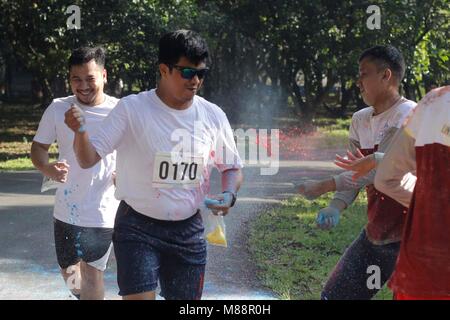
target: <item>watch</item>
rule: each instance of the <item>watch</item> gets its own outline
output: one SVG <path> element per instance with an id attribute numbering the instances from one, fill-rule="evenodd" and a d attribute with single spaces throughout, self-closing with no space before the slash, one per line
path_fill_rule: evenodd
<path id="1" fill-rule="evenodd" d="M 221 193 L 230 193 L 232 196 L 232 201 L 230 207 L 233 207 L 236 201 L 237 197 L 237 196 L 234 192 L 228 191 L 224 191 Z"/>

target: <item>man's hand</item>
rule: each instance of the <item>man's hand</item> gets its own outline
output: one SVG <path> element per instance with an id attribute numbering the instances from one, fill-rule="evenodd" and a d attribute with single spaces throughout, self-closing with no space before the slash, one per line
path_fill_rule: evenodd
<path id="1" fill-rule="evenodd" d="M 83 132 L 85 131 L 84 124 L 85 126 L 85 121 L 84 112 L 79 107 L 74 104 L 72 104 L 69 110 L 65 112 L 65 121 L 64 121 L 67 126 L 75 132 Z"/>
<path id="2" fill-rule="evenodd" d="M 336 186 L 333 178 L 320 181 L 309 181 L 305 182 L 295 183 L 294 184 L 297 189 L 297 191 L 307 199 L 309 200 L 313 200 L 328 192 L 334 191 L 336 190 Z"/>
<path id="3" fill-rule="evenodd" d="M 336 208 L 332 207 L 329 206 L 320 210 L 317 215 L 316 221 L 317 225 L 320 229 L 324 229 L 327 230 L 332 228 L 336 226 L 339 222 L 340 215 L 340 211 Z"/>
<path id="4" fill-rule="evenodd" d="M 321 229 L 330 229 L 336 226 L 339 222 L 341 212 L 347 208 L 347 204 L 343 200 L 339 199 L 332 199 L 328 205 L 328 207 L 322 209 L 318 212 L 316 220 L 317 226 Z"/>
<path id="5" fill-rule="evenodd" d="M 210 209 L 212 210 L 213 214 L 217 215 L 221 215 L 225 216 L 228 212 L 231 207 L 233 200 L 233 194 L 230 192 L 224 192 L 224 193 L 205 198 L 204 204 Z"/>
<path id="6" fill-rule="evenodd" d="M 376 167 L 376 162 L 373 155 L 366 156 L 366 157 L 362 154 L 360 150 L 358 149 L 356 154 L 353 154 L 349 151 L 347 151 L 347 158 L 342 157 L 336 154 L 335 164 L 341 168 L 350 171 L 355 171 L 352 177 L 353 181 L 367 174 Z"/>
<path id="7" fill-rule="evenodd" d="M 67 181 L 67 176 L 69 171 L 69 167 L 70 167 L 65 160 L 61 161 L 57 161 L 49 163 L 46 165 L 42 167 L 42 173 L 46 176 L 55 181 L 63 183 Z"/>

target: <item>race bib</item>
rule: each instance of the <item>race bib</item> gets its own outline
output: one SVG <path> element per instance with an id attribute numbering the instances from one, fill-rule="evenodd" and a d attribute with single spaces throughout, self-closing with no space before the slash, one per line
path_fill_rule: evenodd
<path id="1" fill-rule="evenodd" d="M 201 155 L 184 154 L 167 152 L 158 152 L 155 157 L 153 172 L 152 186 L 155 188 L 177 188 L 194 189 L 199 186 L 203 170 L 203 156 Z"/>

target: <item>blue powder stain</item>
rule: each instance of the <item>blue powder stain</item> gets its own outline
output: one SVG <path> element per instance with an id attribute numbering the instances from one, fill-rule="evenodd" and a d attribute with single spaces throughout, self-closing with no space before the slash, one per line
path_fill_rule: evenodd
<path id="1" fill-rule="evenodd" d="M 66 188 L 64 191 L 64 195 L 67 196 L 69 192 L 68 191 Z"/>

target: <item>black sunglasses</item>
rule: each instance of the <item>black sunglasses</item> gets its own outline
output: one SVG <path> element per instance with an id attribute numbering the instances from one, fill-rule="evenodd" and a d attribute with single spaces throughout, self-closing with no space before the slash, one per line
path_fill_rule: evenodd
<path id="1" fill-rule="evenodd" d="M 182 78 L 190 80 L 191 79 L 197 75 L 199 79 L 200 80 L 204 78 L 207 73 L 209 69 L 207 68 L 197 69 L 186 67 L 175 65 L 171 65 L 171 67 L 176 69 L 179 71 L 180 71 Z"/>

